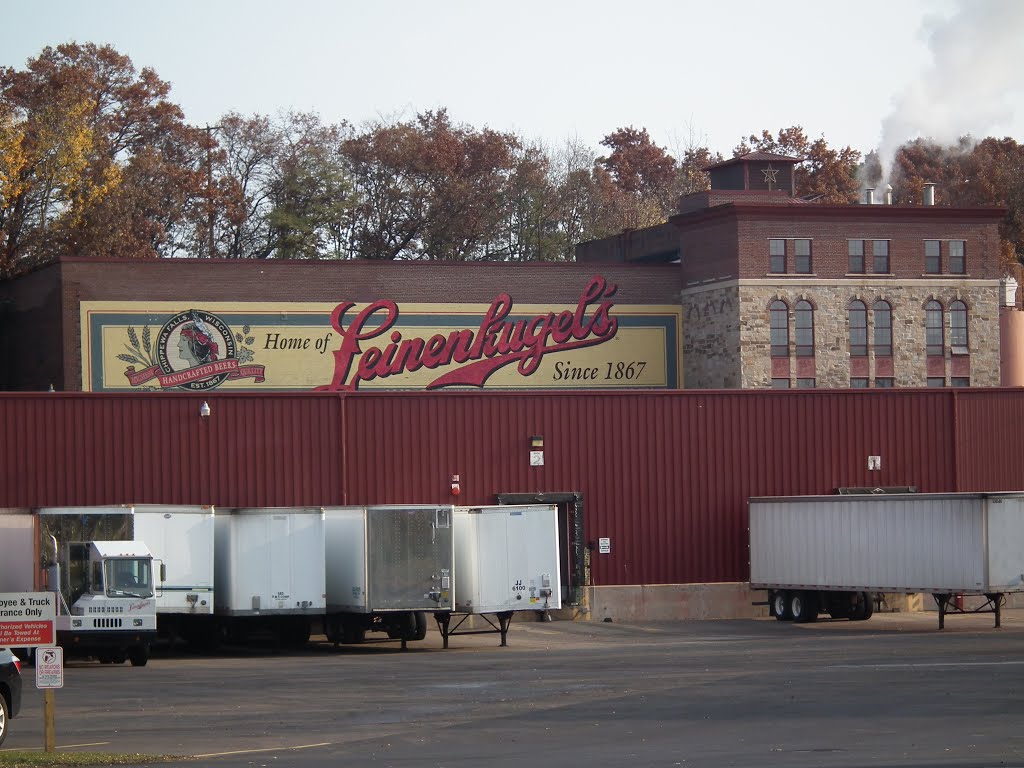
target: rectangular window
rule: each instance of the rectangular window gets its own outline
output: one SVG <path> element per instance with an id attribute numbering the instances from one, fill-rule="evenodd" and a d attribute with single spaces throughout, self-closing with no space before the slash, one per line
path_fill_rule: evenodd
<path id="1" fill-rule="evenodd" d="M 770 269 L 770 273 L 786 273 L 786 241 L 782 239 L 769 239 Z"/>
<path id="2" fill-rule="evenodd" d="M 797 378 L 797 388 L 815 388 L 816 384 L 816 379 L 812 378 Z"/>
<path id="3" fill-rule="evenodd" d="M 857 389 L 864 388 L 868 388 L 868 378 L 860 377 L 850 378 L 850 384 L 851 388 Z"/>
<path id="4" fill-rule="evenodd" d="M 848 240 L 848 247 L 849 258 L 848 267 L 848 272 L 851 273 L 861 274 L 865 273 L 865 261 L 864 240 Z"/>
<path id="5" fill-rule="evenodd" d="M 875 377 L 875 388 L 892 388 L 895 386 L 895 382 L 894 378 L 890 377 Z"/>
<path id="6" fill-rule="evenodd" d="M 889 240 L 873 240 L 873 272 L 877 274 L 888 274 L 890 271 L 889 256 Z"/>
<path id="7" fill-rule="evenodd" d="M 924 240 L 925 260 L 925 272 L 928 274 L 939 274 L 941 271 L 941 254 L 940 241 L 936 240 Z"/>
<path id="8" fill-rule="evenodd" d="M 812 273 L 811 245 L 811 240 L 807 239 L 797 239 L 793 241 L 794 243 L 794 268 L 796 273 L 804 274 L 808 274 Z"/>
<path id="9" fill-rule="evenodd" d="M 867 356 L 867 329 L 864 327 L 855 327 L 851 326 L 850 333 L 850 357 L 862 357 Z"/>
<path id="10" fill-rule="evenodd" d="M 965 241 L 959 240 L 952 240 L 948 242 L 949 264 L 948 269 L 951 274 L 966 274 L 965 248 Z"/>
<path id="11" fill-rule="evenodd" d="M 927 386 L 931 388 L 940 388 L 945 386 L 945 379 L 942 377 L 927 377 Z"/>
<path id="12" fill-rule="evenodd" d="M 790 380 L 787 378 L 773 378 L 771 381 L 771 389 L 790 389 Z"/>
<path id="13" fill-rule="evenodd" d="M 969 377 L 951 377 L 950 386 L 953 387 L 970 387 L 970 381 Z"/>

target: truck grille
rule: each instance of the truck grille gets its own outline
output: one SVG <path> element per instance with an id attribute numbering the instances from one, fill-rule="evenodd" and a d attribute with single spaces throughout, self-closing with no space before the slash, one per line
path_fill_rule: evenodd
<path id="1" fill-rule="evenodd" d="M 94 628 L 118 629 L 122 627 L 122 618 L 103 618 L 97 617 L 93 619 L 93 624 Z"/>

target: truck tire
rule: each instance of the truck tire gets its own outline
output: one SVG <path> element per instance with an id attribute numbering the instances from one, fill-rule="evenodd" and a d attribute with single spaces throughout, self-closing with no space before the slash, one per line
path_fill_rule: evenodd
<path id="1" fill-rule="evenodd" d="M 789 621 L 793 619 L 790 607 L 789 595 L 784 591 L 772 591 L 769 596 L 769 609 L 778 621 Z"/>
<path id="2" fill-rule="evenodd" d="M 816 596 L 813 592 L 805 591 L 793 591 L 790 596 L 789 606 L 794 621 L 800 623 L 809 623 L 817 620 L 817 600 Z"/>
<path id="3" fill-rule="evenodd" d="M 868 619 L 873 615 L 874 605 L 873 594 L 866 592 L 856 594 L 856 606 L 851 610 L 849 618 L 854 621 L 863 621 Z"/>
<path id="4" fill-rule="evenodd" d="M 411 640 L 420 641 L 424 640 L 426 636 L 428 627 L 428 617 L 426 612 L 422 611 L 419 611 L 414 614 L 415 620 L 415 631 L 414 636 L 410 638 Z"/>
<path id="5" fill-rule="evenodd" d="M 866 592 L 864 594 L 864 611 L 861 620 L 867 620 L 872 617 L 874 610 L 874 594 Z"/>
<path id="6" fill-rule="evenodd" d="M 304 648 L 309 642 L 311 634 L 310 620 L 300 617 L 284 620 L 279 624 L 278 629 L 281 644 L 285 647 L 292 650 Z"/>
<path id="7" fill-rule="evenodd" d="M 128 650 L 128 658 L 132 666 L 137 667 L 143 667 L 148 663 L 149 657 L 149 645 L 137 645 Z"/>
<path id="8" fill-rule="evenodd" d="M 356 620 L 344 620 L 341 625 L 341 644 L 360 644 L 365 641 L 366 631 L 365 627 Z"/>

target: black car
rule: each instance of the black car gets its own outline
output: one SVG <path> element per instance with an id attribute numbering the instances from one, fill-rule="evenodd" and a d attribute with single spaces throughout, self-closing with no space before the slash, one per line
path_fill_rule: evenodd
<path id="1" fill-rule="evenodd" d="M 22 685 L 19 659 L 9 649 L 0 647 L 0 746 L 4 742 L 8 732 L 10 720 L 20 712 Z"/>

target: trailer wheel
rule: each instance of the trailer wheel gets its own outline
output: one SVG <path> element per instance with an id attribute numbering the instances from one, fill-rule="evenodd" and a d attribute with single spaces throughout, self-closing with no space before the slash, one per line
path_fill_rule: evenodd
<path id="1" fill-rule="evenodd" d="M 139 645 L 131 648 L 128 653 L 128 658 L 132 666 L 137 667 L 143 667 L 148 663 L 149 657 L 149 645 Z"/>
<path id="2" fill-rule="evenodd" d="M 873 615 L 874 603 L 872 594 L 867 592 L 863 592 L 856 595 L 856 604 L 850 613 L 850 619 L 856 621 L 861 621 L 869 619 Z"/>
<path id="3" fill-rule="evenodd" d="M 817 612 L 816 597 L 813 592 L 803 591 L 795 591 L 791 594 L 789 604 L 791 613 L 794 621 L 800 623 L 809 623 L 817 620 L 818 610 Z"/>
<path id="4" fill-rule="evenodd" d="M 301 617 L 283 621 L 278 628 L 281 643 L 287 648 L 292 649 L 300 649 L 306 646 L 309 642 L 311 635 L 311 628 L 308 620 Z"/>
<path id="5" fill-rule="evenodd" d="M 366 629 L 356 621 L 352 620 L 342 621 L 341 628 L 341 642 L 344 644 L 359 644 L 365 642 Z"/>
<path id="6" fill-rule="evenodd" d="M 423 611 L 419 611 L 414 613 L 415 627 L 414 635 L 409 639 L 416 641 L 421 641 L 425 639 L 428 627 L 428 620 L 427 613 Z"/>
<path id="7" fill-rule="evenodd" d="M 769 603 L 770 611 L 778 621 L 788 621 L 794 619 L 790 609 L 789 595 L 784 591 L 777 591 L 770 594 Z"/>
<path id="8" fill-rule="evenodd" d="M 872 617 L 874 610 L 874 596 L 868 592 L 863 593 L 864 599 L 864 608 L 863 615 L 861 620 L 866 620 Z"/>

